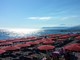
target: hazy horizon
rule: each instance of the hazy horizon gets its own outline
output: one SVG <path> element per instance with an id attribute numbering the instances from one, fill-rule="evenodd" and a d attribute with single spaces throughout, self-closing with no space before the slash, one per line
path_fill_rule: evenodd
<path id="1" fill-rule="evenodd" d="M 6 27 L 7 28 L 3 27 L 1 28 L 0 26 L 0 29 L 34 29 L 32 30 L 36 29 L 40 29 L 46 27 L 73 27 L 80 26 L 80 25 L 70 26 L 60 26 L 56 25 L 54 26 L 45 26 L 38 28 L 16 28 L 12 27 L 14 28 Z"/>

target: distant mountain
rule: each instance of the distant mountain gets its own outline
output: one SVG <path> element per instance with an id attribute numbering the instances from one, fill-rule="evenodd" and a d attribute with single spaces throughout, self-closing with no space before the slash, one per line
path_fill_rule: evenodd
<path id="1" fill-rule="evenodd" d="M 41 29 L 48 30 L 63 30 L 71 28 L 69 27 L 44 27 Z"/>
<path id="2" fill-rule="evenodd" d="M 44 27 L 41 29 L 48 30 L 70 30 L 75 31 L 76 30 L 80 30 L 80 25 L 72 27 Z"/>
<path id="3" fill-rule="evenodd" d="M 76 26 L 75 26 L 68 29 L 69 30 L 76 31 L 80 31 L 80 25 Z"/>
<path id="4" fill-rule="evenodd" d="M 41 28 L 45 31 L 41 32 L 43 34 L 61 34 L 72 33 L 73 32 L 74 33 L 78 33 L 76 32 L 80 33 L 80 26 L 76 26 L 72 27 L 45 27 Z"/>

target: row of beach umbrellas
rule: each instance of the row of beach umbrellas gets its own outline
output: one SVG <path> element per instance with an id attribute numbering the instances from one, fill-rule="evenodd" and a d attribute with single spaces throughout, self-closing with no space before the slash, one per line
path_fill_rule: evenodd
<path id="1" fill-rule="evenodd" d="M 14 40 L 0 40 L 0 47 L 1 45 L 7 45 L 9 44 L 12 45 L 13 43 L 15 43 L 15 42 L 25 42 L 24 44 L 17 44 L 13 46 L 7 46 L 7 47 L 4 47 L 0 49 L 0 54 L 3 54 L 4 52 L 6 52 L 6 51 L 14 51 L 14 50 L 20 50 L 23 47 L 25 48 L 25 47 L 30 47 L 31 45 L 37 45 L 42 43 L 42 45 L 37 47 L 37 49 L 39 49 L 39 50 L 50 50 L 50 49 L 54 49 L 55 48 L 55 46 L 52 46 L 52 44 L 54 44 L 55 43 L 55 40 L 58 37 L 58 39 L 57 39 L 58 41 L 65 41 L 67 39 L 71 37 L 76 37 L 76 39 L 78 39 L 79 40 L 80 39 L 80 36 L 77 36 L 77 34 L 71 34 L 72 35 L 64 34 L 62 35 L 62 34 L 56 34 L 56 35 L 52 34 L 51 35 L 46 35 L 49 36 L 49 38 L 42 38 L 43 39 L 37 40 L 37 37 L 28 37 L 28 38 L 22 38 L 22 39 L 14 39 Z M 73 45 L 69 45 L 69 46 L 64 47 L 65 50 L 69 50 L 69 51 L 80 51 L 80 44 L 73 44 Z M 76 36 L 77 36 L 77 37 Z M 50 44 L 50 45 L 49 44 Z M 75 46 L 75 47 L 74 47 Z M 75 49 L 74 49 L 75 48 Z"/>
<path id="2" fill-rule="evenodd" d="M 7 51 L 12 51 L 19 50 L 21 48 L 19 46 L 21 46 L 22 47 L 26 46 L 24 47 L 29 47 L 30 45 L 22 45 L 24 46 L 21 45 L 17 46 L 14 46 L 10 47 L 12 46 L 8 47 L 6 47 L 2 49 L 0 49 L 0 54 L 5 53 Z M 64 49 L 69 51 L 76 52 L 80 52 L 80 43 L 74 43 L 76 44 L 72 44 L 64 47 Z M 38 47 L 37 48 L 37 49 L 42 50 L 47 50 L 45 51 L 55 49 L 55 46 L 49 45 L 42 45 Z"/>

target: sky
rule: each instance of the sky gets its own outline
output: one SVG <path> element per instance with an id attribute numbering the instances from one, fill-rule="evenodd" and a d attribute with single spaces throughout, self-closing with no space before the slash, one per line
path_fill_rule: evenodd
<path id="1" fill-rule="evenodd" d="M 48 27 L 63 26 L 69 26 L 67 27 L 73 26 L 80 25 L 80 0 L 0 0 L 0 28 L 35 28 Z"/>

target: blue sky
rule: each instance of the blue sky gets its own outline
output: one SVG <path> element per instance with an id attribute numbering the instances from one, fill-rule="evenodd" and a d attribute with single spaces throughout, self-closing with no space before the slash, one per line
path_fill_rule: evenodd
<path id="1" fill-rule="evenodd" d="M 44 27 L 48 26 L 46 27 L 62 26 L 71 26 L 80 25 L 80 0 L 0 0 L 0 28 L 39 28 Z"/>

